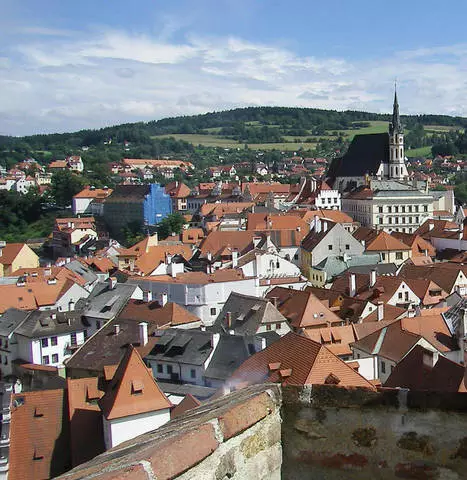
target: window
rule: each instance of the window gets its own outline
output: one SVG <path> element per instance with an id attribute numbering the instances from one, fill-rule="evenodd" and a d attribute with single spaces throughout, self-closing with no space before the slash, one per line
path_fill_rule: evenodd
<path id="1" fill-rule="evenodd" d="M 386 366 L 384 361 L 382 361 L 381 364 L 381 371 L 383 374 L 386 373 Z"/>
<path id="2" fill-rule="evenodd" d="M 381 257 L 382 261 L 385 261 L 386 259 L 386 254 L 385 253 L 381 253 Z"/>
<path id="3" fill-rule="evenodd" d="M 70 336 L 71 340 L 71 345 L 76 345 L 77 343 L 77 335 L 74 331 Z"/>
<path id="4" fill-rule="evenodd" d="M 101 322 L 97 320 L 96 323 L 96 328 L 98 331 L 101 327 Z"/>
<path id="5" fill-rule="evenodd" d="M 295 255 L 294 253 L 294 260 L 298 260 L 299 258 L 299 256 L 297 252 Z"/>
<path id="6" fill-rule="evenodd" d="M 401 292 L 398 293 L 398 297 L 401 301 L 403 297 L 403 293 Z"/>
<path id="7" fill-rule="evenodd" d="M 272 328 L 271 324 L 267 324 L 266 326 L 266 330 L 269 331 L 273 330 L 272 329 Z"/>
<path id="8" fill-rule="evenodd" d="M 52 357 L 52 363 L 58 363 L 58 354 L 53 354 Z"/>
<path id="9" fill-rule="evenodd" d="M 8 365 L 8 359 L 7 355 L 5 355 L 4 360 L 4 364 L 7 365 Z"/>
<path id="10" fill-rule="evenodd" d="M 350 250 L 350 245 L 348 244 L 346 244 L 345 247 L 346 250 Z"/>
<path id="11" fill-rule="evenodd" d="M 48 347 L 48 338 L 44 338 L 42 339 L 41 340 L 41 345 L 44 349 L 44 347 Z"/>
<path id="12" fill-rule="evenodd" d="M 423 209 L 424 212 L 428 212 L 428 205 L 424 205 L 423 207 L 424 211 Z"/>
<path id="13" fill-rule="evenodd" d="M 414 208 L 416 213 L 417 212 L 418 214 L 419 210 L 419 206 L 417 204 Z"/>
<path id="14" fill-rule="evenodd" d="M 42 364 L 47 365 L 49 364 L 49 357 L 50 356 L 46 355 L 42 357 Z"/>
<path id="15" fill-rule="evenodd" d="M 281 323 L 276 323 L 276 330 L 280 330 L 281 328 Z"/>
<path id="16" fill-rule="evenodd" d="M 403 259 L 403 255 L 402 252 L 396 252 L 396 260 L 401 260 Z"/>
<path id="17" fill-rule="evenodd" d="M 328 250 L 331 251 L 332 251 L 333 248 L 331 244 L 329 245 L 328 246 Z"/>
<path id="18" fill-rule="evenodd" d="M 379 218 L 379 224 L 382 224 L 383 222 L 383 218 Z"/>
<path id="19" fill-rule="evenodd" d="M 399 212 L 399 207 L 397 206 L 394 207 L 394 212 L 397 213 Z"/>
<path id="20" fill-rule="evenodd" d="M 378 206 L 378 211 L 379 213 L 383 213 L 383 208 L 381 205 L 379 208 Z"/>
<path id="21" fill-rule="evenodd" d="M 159 364 L 157 364 L 157 372 L 159 373 L 163 373 L 163 365 Z"/>
<path id="22" fill-rule="evenodd" d="M 167 373 L 171 375 L 173 373 L 173 369 L 172 365 L 167 365 Z"/>
<path id="23" fill-rule="evenodd" d="M 388 213 L 392 213 L 392 207 L 390 206 L 388 206 Z"/>
<path id="24" fill-rule="evenodd" d="M 390 224 L 392 224 L 392 217 L 389 217 L 388 222 Z"/>
<path id="25" fill-rule="evenodd" d="M 409 292 L 406 291 L 405 294 L 405 301 L 409 301 Z"/>
<path id="26" fill-rule="evenodd" d="M 51 345 L 53 346 L 57 346 L 57 336 L 53 336 L 52 338 L 51 336 Z"/>
<path id="27" fill-rule="evenodd" d="M 210 309 L 210 315 L 212 316 L 216 315 L 216 307 L 215 309 L 214 307 Z"/>
<path id="28" fill-rule="evenodd" d="M 196 371 L 195 369 L 191 369 L 190 372 L 190 377 L 194 379 L 195 377 L 196 379 Z"/>

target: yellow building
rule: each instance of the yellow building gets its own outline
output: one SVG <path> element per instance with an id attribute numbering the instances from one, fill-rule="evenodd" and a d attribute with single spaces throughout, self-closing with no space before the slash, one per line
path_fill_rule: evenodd
<path id="1" fill-rule="evenodd" d="M 35 268 L 39 267 L 39 258 L 30 247 L 23 243 L 13 243 L 7 244 L 0 242 L 0 277 L 2 277 L 10 275 L 20 268 Z"/>

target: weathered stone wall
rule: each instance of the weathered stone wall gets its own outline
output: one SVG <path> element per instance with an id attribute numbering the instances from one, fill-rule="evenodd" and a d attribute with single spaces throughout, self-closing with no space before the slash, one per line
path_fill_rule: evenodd
<path id="1" fill-rule="evenodd" d="M 100 455 L 91 461 L 77 467 L 59 478 L 70 480 L 85 479 L 102 480 L 160 480 L 169 479 L 192 480 L 243 480 L 251 478 L 257 480 L 279 480 L 281 476 L 282 454 L 281 442 L 280 389 L 277 385 L 260 385 L 247 388 L 216 400 L 188 412 L 153 432 L 147 433 L 120 445 Z"/>
<path id="2" fill-rule="evenodd" d="M 87 479 L 104 480 L 157 480 L 168 479 L 191 480 L 263 480 L 307 480 L 375 480 L 403 479 L 430 480 L 454 480 L 467 479 L 467 394 L 438 394 L 409 392 L 393 389 L 382 389 L 377 392 L 360 389 L 348 389 L 335 386 L 285 387 L 274 385 L 258 385 L 224 396 L 190 411 L 158 429 L 116 447 L 60 477 L 67 480 Z"/>
<path id="3" fill-rule="evenodd" d="M 394 390 L 383 390 L 379 392 L 368 392 L 324 386 L 309 387 L 287 387 L 283 389 L 282 426 L 283 463 L 282 478 L 289 480 L 302 479 L 354 479 L 363 480 L 404 478 L 409 479 L 467 479 L 467 394 L 452 394 L 406 393 Z"/>

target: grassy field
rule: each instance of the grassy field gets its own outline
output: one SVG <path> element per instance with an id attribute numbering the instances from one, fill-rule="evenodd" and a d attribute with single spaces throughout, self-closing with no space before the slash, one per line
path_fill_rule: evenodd
<path id="1" fill-rule="evenodd" d="M 198 134 L 183 134 L 161 135 L 152 138 L 174 137 L 179 140 L 183 140 L 195 145 L 202 145 L 210 147 L 237 148 L 243 148 L 244 144 L 217 135 L 221 128 L 211 128 L 207 129 L 210 133 L 206 135 Z M 320 137 L 311 135 L 303 136 L 284 136 L 285 143 L 248 144 L 250 149 L 267 150 L 296 151 L 301 148 L 309 150 L 310 149 L 315 149 Z M 343 133 L 347 139 L 351 141 L 356 134 L 363 134 L 382 133 L 388 131 L 388 122 L 384 121 L 371 121 L 369 126 L 364 128 L 354 129 L 340 130 L 339 133 Z M 407 157 L 426 156 L 431 154 L 431 147 L 424 147 L 406 151 Z M 441 126 L 428 125 L 424 128 L 428 132 L 445 132 L 456 128 L 449 126 Z M 328 135 L 321 137 L 331 140 L 337 138 L 332 135 L 333 131 L 327 131 Z M 246 123 L 250 126 L 255 126 L 260 127 L 260 123 L 255 121 Z M 305 142 L 310 138 L 313 142 Z M 299 138 L 299 142 L 294 141 Z"/>
<path id="2" fill-rule="evenodd" d="M 431 154 L 431 146 L 425 146 L 427 147 L 422 147 L 409 150 L 405 150 L 405 153 L 408 158 L 415 157 L 419 157 L 417 156 L 423 157 L 430 156 Z"/>
<path id="3" fill-rule="evenodd" d="M 186 134 L 171 134 L 169 135 L 165 135 L 155 136 L 151 138 L 165 138 L 172 137 L 178 140 L 183 140 L 194 145 L 201 145 L 214 147 L 233 148 L 243 148 L 245 144 L 236 142 L 230 139 L 224 138 L 214 135 Z M 248 144 L 249 148 L 261 150 L 272 150 L 272 149 L 288 151 L 296 151 L 301 147 L 304 149 L 314 149 L 317 143 L 305 143 L 275 143 L 253 144 Z M 309 137 L 303 137 L 304 140 Z"/>

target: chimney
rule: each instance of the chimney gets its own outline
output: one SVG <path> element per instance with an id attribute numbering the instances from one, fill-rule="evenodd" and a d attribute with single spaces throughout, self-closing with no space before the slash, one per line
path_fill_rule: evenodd
<path id="1" fill-rule="evenodd" d="M 439 356 L 439 353 L 424 349 L 423 352 L 423 364 L 429 368 L 433 368 L 436 364 L 438 360 Z"/>
<path id="2" fill-rule="evenodd" d="M 145 346 L 148 342 L 148 323 L 146 322 L 141 322 L 137 325 L 139 325 L 139 338 L 140 346 Z"/>
<path id="3" fill-rule="evenodd" d="M 432 231 L 434 228 L 434 224 L 430 222 L 428 226 L 429 231 Z"/>
<path id="4" fill-rule="evenodd" d="M 275 297 L 270 297 L 270 301 L 274 306 L 277 310 L 277 303 L 278 297 L 277 297 L 273 296 Z"/>
<path id="5" fill-rule="evenodd" d="M 143 293 L 143 302 L 148 303 L 150 303 L 152 300 L 152 291 L 150 290 L 144 290 Z"/>
<path id="6" fill-rule="evenodd" d="M 314 226 L 316 234 L 321 232 L 321 223 L 318 215 L 315 215 L 314 218 Z"/>
<path id="7" fill-rule="evenodd" d="M 167 253 L 166 256 L 166 264 L 169 265 L 171 264 L 172 260 L 172 255 L 171 255 Z"/>
<path id="8" fill-rule="evenodd" d="M 52 273 L 51 268 L 46 268 L 44 271 L 44 276 L 50 276 Z"/>
<path id="9" fill-rule="evenodd" d="M 353 273 L 351 273 L 349 277 L 349 295 L 350 297 L 354 297 L 356 294 L 356 275 Z"/>
<path id="10" fill-rule="evenodd" d="M 370 273 L 370 288 L 374 287 L 375 283 L 376 283 L 377 273 L 376 269 L 372 269 Z"/>
<path id="11" fill-rule="evenodd" d="M 69 311 L 74 311 L 75 309 L 75 302 L 72 300 L 70 300 L 69 303 Z"/>
<path id="12" fill-rule="evenodd" d="M 460 230 L 458 233 L 458 239 L 461 240 L 463 239 L 463 230 Z"/>
<path id="13" fill-rule="evenodd" d="M 108 280 L 108 286 L 109 290 L 111 290 L 115 289 L 117 282 L 117 278 L 115 277 L 109 277 Z"/>
<path id="14" fill-rule="evenodd" d="M 53 285 L 57 283 L 57 279 L 55 278 L 51 278 L 47 280 L 47 284 L 49 285 Z"/>
<path id="15" fill-rule="evenodd" d="M 424 249 L 424 256 L 428 257 L 428 250 L 426 249 Z"/>
<path id="16" fill-rule="evenodd" d="M 237 268 L 238 266 L 238 252 L 237 250 L 233 250 L 232 253 L 232 268 Z"/>
<path id="17" fill-rule="evenodd" d="M 384 317 L 384 303 L 380 301 L 377 305 L 377 321 L 382 321 Z"/>
<path id="18" fill-rule="evenodd" d="M 226 314 L 226 325 L 228 329 L 231 329 L 232 325 L 232 314 L 229 310 Z"/>
<path id="19" fill-rule="evenodd" d="M 328 224 L 327 221 L 322 221 L 323 232 L 326 232 L 328 228 Z"/>
<path id="20" fill-rule="evenodd" d="M 160 302 L 161 307 L 164 307 L 167 303 L 168 299 L 168 295 L 167 292 L 162 292 L 160 295 Z"/>
<path id="21" fill-rule="evenodd" d="M 210 261 L 212 260 L 212 254 L 209 250 L 207 253 L 207 260 Z"/>
<path id="22" fill-rule="evenodd" d="M 114 334 L 117 335 L 120 333 L 120 325 L 118 324 L 114 324 Z"/>
<path id="23" fill-rule="evenodd" d="M 366 249 L 366 241 L 365 240 L 361 240 L 361 243 L 364 249 Z"/>
<path id="24" fill-rule="evenodd" d="M 257 236 L 256 236 L 254 237 L 253 238 L 253 244 L 254 248 L 257 248 L 259 244 L 261 241 L 261 237 Z"/>

